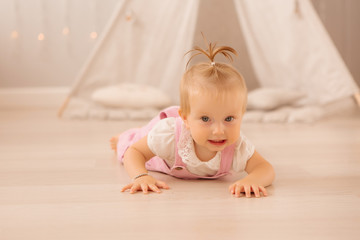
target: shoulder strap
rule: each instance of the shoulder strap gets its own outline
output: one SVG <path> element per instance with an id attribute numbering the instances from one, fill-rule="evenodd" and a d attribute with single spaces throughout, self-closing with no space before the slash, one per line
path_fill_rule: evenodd
<path id="1" fill-rule="evenodd" d="M 179 117 L 179 112 L 178 114 L 179 108 L 178 106 L 172 106 L 170 107 L 169 107 L 161 111 L 159 117 L 160 115 L 160 119 L 162 119 L 170 117 Z"/>
<path id="2" fill-rule="evenodd" d="M 232 166 L 234 153 L 236 143 L 233 144 L 225 148 L 221 153 L 221 161 L 220 168 L 217 174 L 217 175 L 219 174 L 228 173 L 230 170 Z"/>
<path id="3" fill-rule="evenodd" d="M 186 165 L 182 162 L 181 158 L 178 153 L 178 144 L 181 133 L 182 124 L 183 122 L 180 116 L 176 118 L 175 127 L 175 141 L 176 139 L 175 148 L 175 165 L 180 166 L 184 166 Z"/>
<path id="4" fill-rule="evenodd" d="M 179 107 L 177 106 L 171 106 L 173 107 L 169 107 L 163 110 L 156 116 L 146 125 L 141 128 L 141 132 L 144 133 L 140 136 L 145 136 L 153 127 L 156 123 L 165 118 L 172 117 L 177 117 L 179 116 L 178 111 Z"/>

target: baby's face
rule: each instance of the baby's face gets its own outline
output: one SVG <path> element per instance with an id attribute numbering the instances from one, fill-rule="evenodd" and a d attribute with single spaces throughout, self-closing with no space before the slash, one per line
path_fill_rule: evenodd
<path id="1" fill-rule="evenodd" d="M 203 156 L 210 156 L 216 154 L 217 151 L 221 151 L 226 147 L 236 142 L 240 135 L 241 120 L 243 115 L 242 110 L 243 103 L 240 95 L 237 90 L 232 90 L 220 95 L 218 98 L 209 93 L 205 94 L 197 94 L 190 97 L 190 112 L 187 116 L 183 117 L 185 125 L 189 129 L 194 140 L 195 148 L 198 155 L 203 153 Z"/>

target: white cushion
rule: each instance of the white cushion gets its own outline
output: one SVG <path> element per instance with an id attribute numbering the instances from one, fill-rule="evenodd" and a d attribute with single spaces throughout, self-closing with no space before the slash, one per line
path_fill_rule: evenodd
<path id="1" fill-rule="evenodd" d="M 147 85 L 128 83 L 122 83 L 117 85 L 103 87 L 94 91 L 91 97 L 93 101 L 97 103 L 107 107 L 122 108 L 133 108 L 137 109 L 142 108 L 162 108 L 171 105 L 171 101 L 170 97 L 160 90 L 153 87 Z"/>
<path id="2" fill-rule="evenodd" d="M 288 122 L 305 122 L 309 123 L 314 122 L 322 118 L 325 114 L 324 109 L 320 107 L 316 106 L 310 106 L 308 107 L 304 107 L 296 109 L 289 114 Z"/>
<path id="3" fill-rule="evenodd" d="M 253 110 L 251 111 L 246 111 L 242 119 L 242 122 L 261 122 L 264 116 L 264 112 L 262 111 Z"/>
<path id="4" fill-rule="evenodd" d="M 265 88 L 258 88 L 248 93 L 248 98 L 247 109 L 252 110 L 271 110 L 287 105 L 293 105 L 299 100 L 305 97 L 306 95 L 299 91 L 291 90 L 287 89 Z"/>

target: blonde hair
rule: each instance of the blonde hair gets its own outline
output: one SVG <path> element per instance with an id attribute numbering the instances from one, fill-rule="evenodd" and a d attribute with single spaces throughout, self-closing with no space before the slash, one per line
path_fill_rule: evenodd
<path id="1" fill-rule="evenodd" d="M 234 67 L 229 64 L 224 63 L 214 62 L 214 59 L 217 54 L 222 54 L 231 61 L 233 60 L 231 54 L 237 55 L 236 51 L 231 47 L 225 46 L 216 47 L 216 44 L 208 43 L 207 42 L 204 36 L 203 36 L 208 48 L 205 50 L 199 47 L 196 47 L 185 54 L 197 52 L 191 56 L 187 64 L 196 56 L 203 54 L 211 61 L 207 62 L 202 62 L 193 66 L 184 73 L 180 83 L 180 104 L 181 114 L 185 116 L 191 112 L 189 100 L 191 95 L 204 91 L 213 94 L 217 97 L 222 95 L 231 90 L 238 90 L 241 95 L 243 106 L 242 111 L 245 112 L 247 100 L 247 90 L 245 82 L 241 74 Z"/>

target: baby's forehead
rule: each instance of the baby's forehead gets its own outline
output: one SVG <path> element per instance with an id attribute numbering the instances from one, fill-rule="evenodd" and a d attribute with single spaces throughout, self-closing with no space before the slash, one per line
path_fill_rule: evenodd
<path id="1" fill-rule="evenodd" d="M 245 103 L 246 105 L 246 98 L 245 94 L 240 91 L 236 89 L 231 89 L 233 90 L 223 91 L 214 92 L 210 91 L 205 91 L 201 92 L 199 91 L 189 96 L 190 104 L 190 108 L 191 108 L 195 105 L 197 105 L 199 109 L 203 108 L 215 106 L 225 107 L 229 106 L 242 107 Z"/>
<path id="2" fill-rule="evenodd" d="M 207 84 L 209 85 L 201 85 L 195 86 L 192 88 L 190 88 L 189 95 L 189 97 L 195 97 L 200 96 L 198 97 L 205 96 L 210 96 L 214 98 L 222 98 L 226 97 L 230 95 L 239 95 L 246 94 L 246 90 L 241 87 L 242 86 L 236 85 L 226 86 L 222 85 L 216 86 L 218 85 Z"/>

